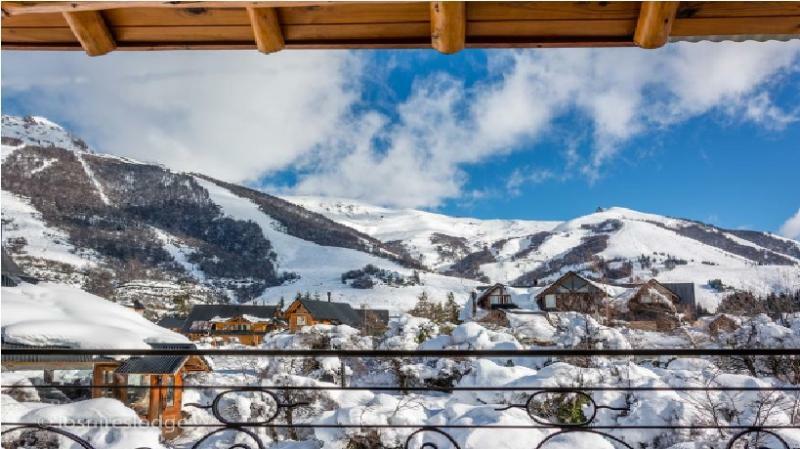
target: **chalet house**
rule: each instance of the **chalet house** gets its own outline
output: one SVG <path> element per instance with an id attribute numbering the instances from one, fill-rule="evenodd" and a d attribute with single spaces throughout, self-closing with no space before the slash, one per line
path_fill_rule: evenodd
<path id="1" fill-rule="evenodd" d="M 279 308 L 275 306 L 251 305 L 214 304 L 210 305 L 195 305 L 184 322 L 180 331 L 194 341 L 204 337 L 217 337 L 227 342 L 235 341 L 247 345 L 256 345 L 261 343 L 265 334 L 283 325 Z"/>
<path id="2" fill-rule="evenodd" d="M 149 422 L 176 422 L 181 419 L 183 381 L 186 374 L 210 371 L 209 363 L 202 357 L 196 356 L 143 356 L 132 357 L 122 361 L 107 359 L 97 360 L 93 368 L 93 384 L 106 387 L 93 389 L 93 398 L 106 397 L 118 399 L 134 410 L 143 419 Z M 194 344 L 162 344 L 150 343 L 152 349 L 196 349 Z M 131 388 L 148 386 L 152 388 Z"/>
<path id="3" fill-rule="evenodd" d="M 203 358 L 196 356 L 153 356 L 133 357 L 123 360 L 95 357 L 88 355 L 53 355 L 41 354 L 10 355 L 2 353 L 2 368 L 7 371 L 26 370 L 43 370 L 45 383 L 53 384 L 54 372 L 62 370 L 79 370 L 92 372 L 92 383 L 105 388 L 92 389 L 92 398 L 107 397 L 118 399 L 137 412 L 140 417 L 150 422 L 181 419 L 182 390 L 178 387 L 183 384 L 184 376 L 189 373 L 210 371 L 209 363 Z M 150 343 L 152 349 L 195 349 L 194 344 L 164 344 Z M 3 343 L 1 348 L 34 348 L 31 346 L 8 343 Z M 35 346 L 36 349 L 61 349 L 65 346 Z M 73 394 L 76 389 L 66 389 L 64 394 Z M 150 386 L 159 388 L 128 388 L 134 386 Z"/>
<path id="4" fill-rule="evenodd" d="M 459 319 L 463 321 L 470 320 L 474 320 L 499 322 L 504 322 L 505 318 L 504 312 L 510 310 L 519 308 L 513 301 L 512 294 L 509 288 L 502 284 L 498 283 L 493 285 L 478 286 L 472 293 L 469 300 L 460 314 Z"/>
<path id="5" fill-rule="evenodd" d="M 595 314 L 599 312 L 607 295 L 606 291 L 597 286 L 594 282 L 583 277 L 574 272 L 570 271 L 537 294 L 535 299 L 540 311 L 575 311 L 584 313 Z"/>
<path id="6" fill-rule="evenodd" d="M 681 299 L 673 292 L 655 279 L 651 279 L 647 282 L 636 287 L 630 288 L 617 299 L 621 309 L 620 317 L 630 322 L 631 327 L 637 328 L 663 331 L 675 329 L 681 323 L 678 308 Z"/>
<path id="7" fill-rule="evenodd" d="M 362 315 L 346 303 L 337 303 L 328 301 L 297 299 L 289 305 L 285 313 L 285 316 L 288 322 L 290 331 L 294 332 L 305 326 L 320 324 L 329 324 L 338 325 L 343 324 L 358 328 L 362 325 Z"/>

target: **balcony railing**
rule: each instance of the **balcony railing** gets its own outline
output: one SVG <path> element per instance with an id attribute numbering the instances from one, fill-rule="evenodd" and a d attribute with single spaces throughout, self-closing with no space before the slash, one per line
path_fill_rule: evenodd
<path id="1" fill-rule="evenodd" d="M 586 433 L 601 436 L 617 448 L 635 449 L 625 438 L 625 431 L 654 429 L 671 431 L 712 429 L 731 436 L 725 441 L 718 441 L 716 448 L 752 447 L 794 449 L 780 433 L 785 429 L 800 429 L 800 418 L 789 423 L 777 424 L 761 417 L 747 423 L 701 422 L 684 425 L 651 424 L 611 425 L 598 423 L 598 412 L 625 414 L 631 413 L 630 407 L 611 406 L 600 399 L 603 392 L 753 392 L 768 394 L 781 393 L 794 399 L 792 416 L 800 417 L 800 385 L 784 382 L 770 387 L 718 385 L 688 386 L 569 385 L 556 387 L 491 385 L 463 386 L 455 385 L 345 385 L 343 378 L 340 385 L 265 385 L 245 383 L 236 385 L 200 384 L 175 385 L 176 389 L 213 391 L 213 399 L 204 404 L 190 403 L 182 405 L 186 409 L 194 407 L 210 410 L 216 423 L 170 423 L 175 429 L 208 428 L 207 432 L 191 444 L 192 449 L 203 447 L 212 436 L 228 431 L 246 435 L 249 443 L 231 443 L 230 449 L 267 449 L 265 443 L 255 430 L 261 428 L 284 429 L 354 429 L 379 432 L 385 429 L 407 429 L 402 448 L 463 449 L 470 447 L 452 435 L 454 429 L 495 429 L 502 437 L 502 430 L 546 429 L 552 431 L 539 441 L 531 441 L 530 448 L 545 449 L 564 434 Z M 406 424 L 334 423 L 311 420 L 288 422 L 280 419 L 281 411 L 309 405 L 304 401 L 286 399 L 289 392 L 309 392 L 331 390 L 347 391 L 362 390 L 400 394 L 427 392 L 442 394 L 461 392 L 514 392 L 526 400 L 490 405 L 497 411 L 520 408 L 530 417 L 530 425 L 439 424 L 419 423 Z M 96 350 L 74 349 L 23 349 L 6 349 L 3 355 L 92 356 L 177 356 L 238 357 L 248 360 L 263 358 L 282 358 L 337 357 L 344 361 L 379 359 L 426 361 L 444 357 L 458 360 L 539 358 L 551 361 L 590 360 L 601 358 L 627 358 L 630 362 L 667 357 L 705 357 L 756 361 L 770 359 L 800 363 L 800 349 L 541 349 L 517 350 L 350 350 L 204 349 Z M 101 449 L 71 431 L 71 427 L 163 427 L 165 423 L 29 422 L 7 422 L 2 422 L 3 447 L 32 447 L 32 435 L 46 433 L 61 436 L 86 449 Z M 226 400 L 238 395 L 260 395 L 261 410 L 243 419 L 222 407 Z M 48 385 L 2 385 L 3 390 L 16 388 L 107 389 L 108 385 Z M 582 410 L 570 417 L 559 416 L 557 411 L 576 406 Z M 127 385 L 127 389 L 166 388 L 162 385 Z"/>

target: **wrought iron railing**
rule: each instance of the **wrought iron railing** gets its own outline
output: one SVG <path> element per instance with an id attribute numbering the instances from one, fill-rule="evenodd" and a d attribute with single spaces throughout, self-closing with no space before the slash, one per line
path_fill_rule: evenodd
<path id="1" fill-rule="evenodd" d="M 186 403 L 183 408 L 195 407 L 210 410 L 217 423 L 176 423 L 178 429 L 209 428 L 208 432 L 194 442 L 190 449 L 198 449 L 213 436 L 226 431 L 238 432 L 249 437 L 249 444 L 239 442 L 230 445 L 229 449 L 267 449 L 255 428 L 290 429 L 341 429 L 354 428 L 362 431 L 388 429 L 407 429 L 408 433 L 401 447 L 405 449 L 416 447 L 432 449 L 468 449 L 451 434 L 452 429 L 489 429 L 504 430 L 544 429 L 552 431 L 530 447 L 537 449 L 546 449 L 548 443 L 564 434 L 585 433 L 601 436 L 616 447 L 634 449 L 625 438 L 624 431 L 649 429 L 674 431 L 710 429 L 729 432 L 733 436 L 713 447 L 732 449 L 739 446 L 766 448 L 799 449 L 790 445 L 781 433 L 785 429 L 800 429 L 800 409 L 792 412 L 797 419 L 789 423 L 775 424 L 765 420 L 745 424 L 705 423 L 682 425 L 602 425 L 597 423 L 598 410 L 606 410 L 623 414 L 630 412 L 630 407 L 615 407 L 599 402 L 592 394 L 600 392 L 654 392 L 659 391 L 692 392 L 755 392 L 792 394 L 795 399 L 793 407 L 800 405 L 800 386 L 789 382 L 767 387 L 745 386 L 674 386 L 579 385 L 551 387 L 534 386 L 386 385 L 340 385 L 247 385 L 186 384 L 173 387 L 178 389 L 219 391 L 208 404 Z M 495 404 L 495 411 L 517 408 L 525 410 L 530 419 L 530 425 L 438 424 L 375 424 L 365 423 L 345 424 L 321 422 L 278 422 L 281 410 L 307 405 L 304 401 L 281 401 L 278 392 L 309 392 L 327 390 L 364 390 L 402 394 L 414 392 L 452 393 L 461 391 L 482 392 L 515 392 L 526 396 L 527 400 L 516 403 Z M 800 363 L 800 349 L 635 349 L 631 350 L 599 349 L 462 350 L 312 350 L 242 349 L 171 349 L 129 350 L 43 349 L 21 348 L 2 351 L 4 356 L 27 355 L 68 356 L 81 355 L 102 356 L 193 356 L 260 358 L 288 358 L 337 357 L 341 359 L 405 359 L 422 360 L 446 357 L 461 360 L 485 358 L 497 359 L 544 358 L 553 361 L 567 361 L 574 358 L 625 357 L 636 360 L 668 357 L 746 358 L 752 361 L 767 358 L 778 358 Z M 3 448 L 37 446 L 30 441 L 32 433 L 43 432 L 61 436 L 86 449 L 100 449 L 71 431 L 69 427 L 140 427 L 142 424 L 120 423 L 7 422 L 2 421 Z M 267 407 L 257 420 L 237 420 L 225 412 L 221 406 L 225 398 L 243 393 L 259 393 Z M 589 410 L 588 414 L 581 412 L 577 418 L 555 422 L 545 416 L 548 402 L 565 397 Z M 2 385 L 3 390 L 16 388 L 107 389 L 108 385 L 15 385 Z M 163 385 L 126 385 L 128 389 L 164 388 Z M 765 435 L 770 443 L 762 443 Z"/>

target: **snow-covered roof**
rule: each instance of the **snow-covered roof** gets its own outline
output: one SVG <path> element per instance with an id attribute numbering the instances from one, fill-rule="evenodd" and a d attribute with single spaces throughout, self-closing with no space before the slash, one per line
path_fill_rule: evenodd
<path id="1" fill-rule="evenodd" d="M 132 310 L 97 296 L 67 285 L 52 283 L 40 283 L 36 285 L 22 284 L 17 287 L 2 287 L 2 316 L 0 316 L 3 342 L 40 346 L 49 345 L 96 349 L 150 349 L 149 342 L 179 343 L 188 341 L 184 336 L 158 326 Z"/>

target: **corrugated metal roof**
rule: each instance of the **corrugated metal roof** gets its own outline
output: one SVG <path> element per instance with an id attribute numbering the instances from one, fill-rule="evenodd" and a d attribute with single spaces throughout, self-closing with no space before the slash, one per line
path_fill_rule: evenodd
<path id="1" fill-rule="evenodd" d="M 130 358 L 124 362 L 114 371 L 119 374 L 174 374 L 181 368 L 188 358 L 188 356 L 146 356 Z"/>
<path id="2" fill-rule="evenodd" d="M 201 321 L 209 321 L 214 317 L 229 318 L 238 316 L 249 315 L 261 318 L 270 318 L 274 317 L 277 310 L 277 306 L 251 305 L 215 304 L 194 305 L 183 324 L 182 331 L 186 333 L 190 331 L 194 322 Z"/>
<path id="3" fill-rule="evenodd" d="M 20 354 L 10 355 L 2 352 L 1 358 L 3 363 L 7 362 L 28 363 L 91 363 L 94 358 L 90 355 L 56 355 L 34 354 Z M 46 345 L 39 346 L 10 343 L 3 342 L 1 347 L 3 350 L 8 349 L 65 349 L 69 348 L 68 346 Z"/>

